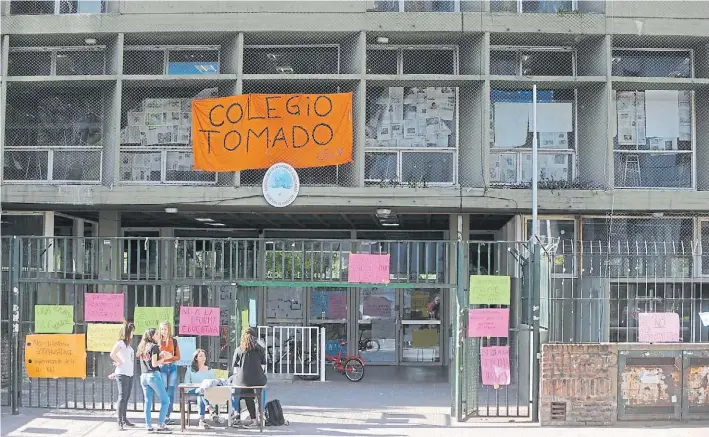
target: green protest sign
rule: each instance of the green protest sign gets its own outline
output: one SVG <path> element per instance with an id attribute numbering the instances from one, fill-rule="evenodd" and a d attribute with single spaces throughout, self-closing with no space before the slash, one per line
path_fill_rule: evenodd
<path id="1" fill-rule="evenodd" d="M 511 284 L 509 276 L 474 275 L 470 275 L 469 302 L 472 305 L 510 305 L 510 292 Z"/>
<path id="2" fill-rule="evenodd" d="M 136 335 L 142 337 L 143 334 L 147 329 L 152 328 L 158 329 L 160 324 L 165 321 L 169 321 L 173 328 L 173 335 L 176 335 L 174 324 L 174 307 L 136 307 L 134 311 L 134 317 L 135 331 Z"/>
<path id="3" fill-rule="evenodd" d="M 35 305 L 35 333 L 48 333 L 69 334 L 73 333 L 74 321 L 74 309 L 72 305 Z"/>

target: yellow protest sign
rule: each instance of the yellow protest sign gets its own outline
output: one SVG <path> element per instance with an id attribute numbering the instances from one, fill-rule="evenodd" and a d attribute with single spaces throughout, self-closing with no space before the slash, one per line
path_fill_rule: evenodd
<path id="1" fill-rule="evenodd" d="M 437 329 L 418 329 L 413 331 L 412 336 L 412 346 L 416 348 L 427 348 L 434 347 L 439 345 L 439 337 Z"/>
<path id="2" fill-rule="evenodd" d="M 25 360 L 27 375 L 32 378 L 86 378 L 86 361 L 85 334 L 41 334 L 39 335 L 27 335 L 25 339 Z"/>
<path id="3" fill-rule="evenodd" d="M 134 313 L 135 335 L 141 337 L 147 329 L 152 328 L 158 329 L 160 324 L 165 321 L 168 321 L 173 327 L 173 335 L 175 334 L 174 323 L 174 307 L 136 307 Z"/>
<path id="4" fill-rule="evenodd" d="M 411 293 L 411 311 L 420 313 L 421 317 L 426 318 L 428 317 L 429 313 L 428 309 L 429 293 L 422 291 L 416 290 Z"/>
<path id="5" fill-rule="evenodd" d="M 218 369 L 214 369 L 214 373 L 216 378 L 219 379 L 227 379 L 228 377 L 228 371 L 226 370 Z"/>
<path id="6" fill-rule="evenodd" d="M 87 351 L 102 352 L 110 352 L 117 341 L 121 328 L 121 324 L 87 324 L 87 345 L 86 347 Z"/>
<path id="7" fill-rule="evenodd" d="M 469 300 L 469 304 L 474 305 L 510 305 L 510 276 L 475 275 L 470 275 Z"/>
<path id="8" fill-rule="evenodd" d="M 242 332 L 250 327 L 249 322 L 249 310 L 247 309 L 242 309 L 241 312 L 241 322 Z"/>
<path id="9" fill-rule="evenodd" d="M 74 322 L 73 306 L 69 305 L 35 305 L 35 333 L 52 333 L 69 334 L 73 332 Z"/>

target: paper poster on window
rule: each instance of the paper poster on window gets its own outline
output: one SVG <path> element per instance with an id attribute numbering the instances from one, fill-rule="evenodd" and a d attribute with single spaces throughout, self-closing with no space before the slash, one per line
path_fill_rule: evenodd
<path id="1" fill-rule="evenodd" d="M 412 347 L 417 348 L 428 348 L 435 347 L 439 345 L 439 333 L 437 329 L 427 329 L 415 329 L 412 333 Z"/>
<path id="2" fill-rule="evenodd" d="M 429 313 L 428 308 L 429 297 L 429 293 L 422 291 L 415 290 L 411 294 L 411 307 L 410 309 L 412 314 L 416 313 L 419 317 L 428 318 Z"/>
<path id="3" fill-rule="evenodd" d="M 385 297 L 381 296 L 366 296 L 363 300 L 363 315 L 365 316 L 383 318 L 392 318 L 392 307 L 393 303 Z"/>
<path id="4" fill-rule="evenodd" d="M 268 289 L 266 294 L 267 298 L 266 303 L 266 318 L 281 319 L 301 319 L 303 316 L 303 292 L 301 288 L 282 288 L 272 288 Z"/>
<path id="5" fill-rule="evenodd" d="M 646 137 L 660 137 L 679 138 L 679 91 L 673 90 L 645 90 Z"/>

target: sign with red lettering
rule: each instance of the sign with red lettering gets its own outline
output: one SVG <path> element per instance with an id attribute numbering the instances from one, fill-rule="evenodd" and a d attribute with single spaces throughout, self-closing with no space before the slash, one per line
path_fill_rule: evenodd
<path id="1" fill-rule="evenodd" d="M 638 316 L 639 329 L 638 330 L 638 342 L 645 343 L 657 343 L 680 342 L 680 323 L 679 314 L 675 313 L 640 313 Z"/>
<path id="2" fill-rule="evenodd" d="M 481 365 L 482 381 L 483 385 L 501 386 L 510 384 L 510 371 L 509 346 L 489 346 L 487 347 L 481 347 Z"/>
<path id="3" fill-rule="evenodd" d="M 179 335 L 214 336 L 219 336 L 220 314 L 220 308 L 214 307 L 192 307 L 182 306 L 180 310 L 179 331 Z"/>

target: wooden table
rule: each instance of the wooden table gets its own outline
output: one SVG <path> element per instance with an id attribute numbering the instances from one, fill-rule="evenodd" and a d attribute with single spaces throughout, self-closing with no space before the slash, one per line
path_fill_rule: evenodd
<path id="1" fill-rule="evenodd" d="M 258 400 L 258 419 L 260 432 L 263 432 L 264 424 L 265 420 L 263 400 L 263 392 L 266 386 L 249 386 L 223 385 L 221 387 L 225 387 L 230 389 L 232 398 L 253 398 Z M 186 427 L 186 405 L 185 403 L 187 391 L 200 388 L 200 384 L 178 384 L 180 407 L 180 413 L 181 431 L 184 432 Z M 232 405 L 231 401 L 227 403 L 227 426 L 232 427 L 232 417 L 231 413 Z M 251 394 L 240 394 L 241 389 L 253 389 L 255 393 Z M 234 394 L 233 390 L 238 390 Z"/>

